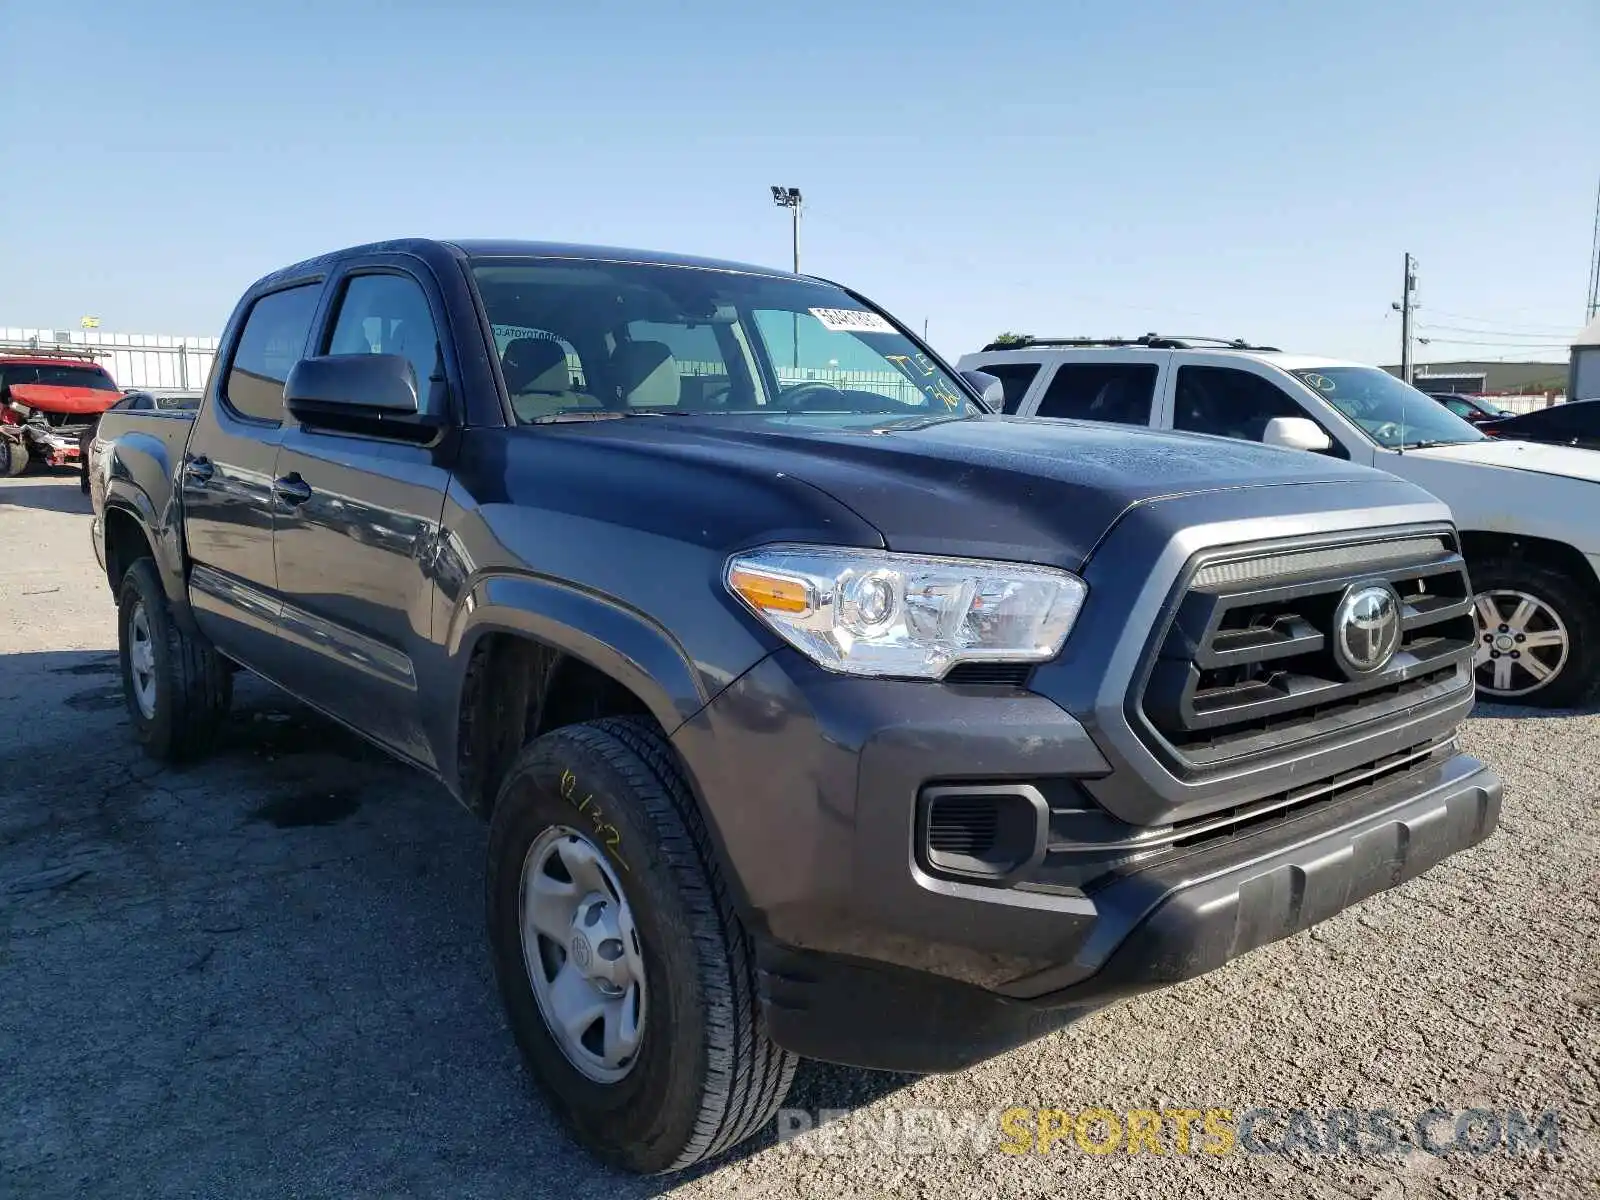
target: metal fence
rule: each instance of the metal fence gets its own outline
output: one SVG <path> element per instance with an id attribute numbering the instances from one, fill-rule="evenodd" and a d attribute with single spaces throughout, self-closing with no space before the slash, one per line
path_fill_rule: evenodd
<path id="1" fill-rule="evenodd" d="M 219 338 L 150 334 L 123 334 L 97 330 L 61 330 L 0 327 L 0 344 L 10 347 L 77 350 L 90 353 L 110 374 L 120 388 L 201 389 L 215 359 Z"/>
<path id="2" fill-rule="evenodd" d="M 1492 407 L 1523 414 L 1564 402 L 1567 398 L 1561 393 L 1538 393 L 1525 395 L 1491 395 L 1483 398 L 1484 403 Z"/>

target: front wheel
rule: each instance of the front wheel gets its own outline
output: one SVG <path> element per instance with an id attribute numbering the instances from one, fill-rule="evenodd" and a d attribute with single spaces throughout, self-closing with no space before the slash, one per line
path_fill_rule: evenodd
<path id="1" fill-rule="evenodd" d="M 1477 646 L 1473 665 L 1480 697 L 1508 704 L 1566 707 L 1582 703 L 1600 678 L 1600 607 L 1590 591 L 1563 572 L 1524 560 L 1508 559 L 1482 562 L 1471 569 L 1476 595 Z"/>
<path id="2" fill-rule="evenodd" d="M 502 785 L 491 823 L 486 884 L 487 922 L 493 960 L 508 1019 L 525 1061 L 575 1138 L 600 1158 L 632 1171 L 652 1173 L 681 1169 L 731 1148 L 770 1121 L 787 1092 L 798 1059 L 767 1040 L 758 1003 L 753 949 L 728 899 L 707 835 L 672 747 L 653 725 L 632 719 L 606 719 L 555 730 L 526 746 Z"/>

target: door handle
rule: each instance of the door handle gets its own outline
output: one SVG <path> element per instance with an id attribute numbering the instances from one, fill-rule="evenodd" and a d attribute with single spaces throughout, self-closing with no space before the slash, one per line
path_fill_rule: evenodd
<path id="1" fill-rule="evenodd" d="M 200 485 L 207 483 L 214 477 L 214 466 L 207 457 L 201 456 L 188 460 L 184 465 L 185 482 Z"/>
<path id="2" fill-rule="evenodd" d="M 273 485 L 273 492 L 278 499 L 291 507 L 303 504 L 311 498 L 313 493 L 312 489 L 298 473 L 292 473 L 275 481 Z"/>

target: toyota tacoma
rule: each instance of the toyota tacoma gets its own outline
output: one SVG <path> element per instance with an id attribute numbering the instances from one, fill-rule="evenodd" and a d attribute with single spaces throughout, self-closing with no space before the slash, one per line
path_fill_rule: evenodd
<path id="1" fill-rule="evenodd" d="M 239 301 L 197 413 L 108 412 L 90 449 L 95 546 L 118 606 L 123 685 L 136 738 L 164 760 L 201 754 L 226 713 L 235 669 L 252 670 L 433 777 L 487 822 L 486 932 L 511 1034 L 569 1129 L 602 1158 L 642 1172 L 669 1171 L 721 1153 L 770 1122 L 801 1056 L 895 1071 L 954 1071 L 1049 1031 L 1075 1012 L 1198 975 L 1404 881 L 1487 836 L 1498 823 L 1501 783 L 1456 744 L 1472 696 L 1473 596 L 1448 509 L 1416 486 L 1365 467 L 1235 441 L 994 415 L 997 380 L 954 372 L 906 327 L 850 289 L 812 278 L 718 261 L 550 244 L 406 240 L 335 252 L 262 278 Z"/>

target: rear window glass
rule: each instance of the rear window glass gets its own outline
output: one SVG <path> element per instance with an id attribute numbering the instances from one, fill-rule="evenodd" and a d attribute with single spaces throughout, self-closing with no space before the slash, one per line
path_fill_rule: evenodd
<path id="1" fill-rule="evenodd" d="M 1039 406 L 1037 415 L 1042 417 L 1067 418 L 1138 425 L 1149 425 L 1158 367 L 1151 363 L 1081 364 L 1065 363 L 1058 367 Z"/>

